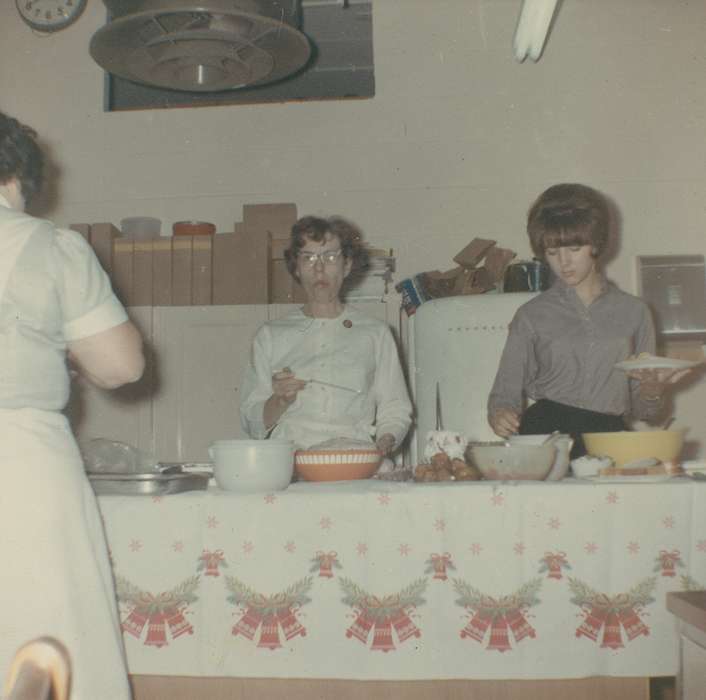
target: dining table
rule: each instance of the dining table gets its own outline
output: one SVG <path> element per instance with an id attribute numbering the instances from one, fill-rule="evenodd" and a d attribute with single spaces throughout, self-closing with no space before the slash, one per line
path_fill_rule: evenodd
<path id="1" fill-rule="evenodd" d="M 211 682 L 223 690 L 208 697 L 310 697 L 317 683 L 360 685 L 362 697 L 401 697 L 417 697 L 412 689 L 448 686 L 455 690 L 439 697 L 476 697 L 463 687 L 486 687 L 477 697 L 496 697 L 488 690 L 510 682 L 520 697 L 583 697 L 577 689 L 600 679 L 616 691 L 589 689 L 584 697 L 649 698 L 648 678 L 675 675 L 678 669 L 677 630 L 664 602 L 667 592 L 706 589 L 706 484 L 686 477 L 655 477 L 591 480 L 415 483 L 374 479 L 347 482 L 293 483 L 284 491 L 248 494 L 223 491 L 211 482 L 207 489 L 165 496 L 100 495 L 98 499 L 110 550 L 129 671 L 135 685 L 135 698 L 188 697 Z"/>

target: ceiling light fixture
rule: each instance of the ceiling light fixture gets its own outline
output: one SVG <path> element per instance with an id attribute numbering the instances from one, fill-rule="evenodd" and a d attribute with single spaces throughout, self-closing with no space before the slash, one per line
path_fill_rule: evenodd
<path id="1" fill-rule="evenodd" d="M 559 0 L 523 0 L 522 6 L 513 41 L 513 47 L 516 59 L 521 63 L 529 55 L 532 60 L 536 62 L 541 56 L 554 13 Z"/>

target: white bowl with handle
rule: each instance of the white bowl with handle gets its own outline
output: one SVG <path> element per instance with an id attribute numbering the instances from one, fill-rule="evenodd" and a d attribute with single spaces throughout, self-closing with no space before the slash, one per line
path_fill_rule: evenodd
<path id="1" fill-rule="evenodd" d="M 262 440 L 235 439 L 215 441 L 209 448 L 209 454 L 214 464 L 213 472 L 217 485 L 223 490 L 241 493 L 251 493 L 280 491 L 286 489 L 291 482 L 294 469 L 294 442 L 287 440 L 276 439 Z"/>
<path id="2" fill-rule="evenodd" d="M 545 444 L 553 444 L 556 449 L 555 457 L 550 471 L 545 480 L 548 481 L 556 481 L 565 477 L 568 473 L 570 462 L 570 454 L 574 441 L 569 434 L 556 433 L 558 434 L 522 435 L 513 435 L 508 438 L 509 445 L 524 446 L 537 446 Z"/>

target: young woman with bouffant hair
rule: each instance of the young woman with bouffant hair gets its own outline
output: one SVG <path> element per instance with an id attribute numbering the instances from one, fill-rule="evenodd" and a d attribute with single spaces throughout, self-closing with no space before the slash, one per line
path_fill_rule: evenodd
<path id="1" fill-rule="evenodd" d="M 555 278 L 552 287 L 520 307 L 510 325 L 508 337 L 488 403 L 488 420 L 496 435 L 566 433 L 574 438 L 572 458 L 586 454 L 581 433 L 622 431 L 626 429 L 626 419 L 637 418 L 653 421 L 659 417 L 663 405 L 664 389 L 684 374 L 661 370 L 644 370 L 627 374 L 615 368 L 615 364 L 638 353 L 655 353 L 655 331 L 649 310 L 642 300 L 620 290 L 606 279 L 600 266 L 610 240 L 610 216 L 606 197 L 596 190 L 583 184 L 564 183 L 552 186 L 540 195 L 528 212 L 527 231 L 532 249 L 537 257 L 547 262 Z"/>

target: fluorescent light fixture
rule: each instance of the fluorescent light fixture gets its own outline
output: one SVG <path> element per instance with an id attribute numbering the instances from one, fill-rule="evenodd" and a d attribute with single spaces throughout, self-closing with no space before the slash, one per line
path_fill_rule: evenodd
<path id="1" fill-rule="evenodd" d="M 529 55 L 532 60 L 536 62 L 541 56 L 551 22 L 559 0 L 523 0 L 522 6 L 513 41 L 513 47 L 516 59 L 521 63 Z"/>

